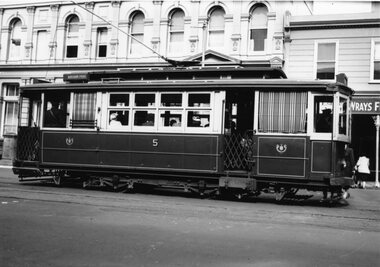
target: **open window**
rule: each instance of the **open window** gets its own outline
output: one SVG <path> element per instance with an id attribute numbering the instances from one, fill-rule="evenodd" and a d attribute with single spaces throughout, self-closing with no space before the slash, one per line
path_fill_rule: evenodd
<path id="1" fill-rule="evenodd" d="M 68 110 L 70 103 L 70 93 L 68 92 L 60 93 L 54 92 L 44 93 L 44 104 L 43 125 L 44 127 L 55 128 L 64 128 L 68 127 L 67 119 L 69 115 Z"/>
<path id="2" fill-rule="evenodd" d="M 334 97 L 334 103 L 335 107 L 334 120 L 336 122 L 334 125 L 334 140 L 346 141 L 346 142 L 350 141 L 350 108 L 349 110 L 350 101 L 348 97 L 339 93 L 336 93 Z"/>

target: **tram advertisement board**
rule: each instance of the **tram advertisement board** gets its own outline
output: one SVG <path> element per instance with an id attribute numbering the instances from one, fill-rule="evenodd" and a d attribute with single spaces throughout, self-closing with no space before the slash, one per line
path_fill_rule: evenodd
<path id="1" fill-rule="evenodd" d="M 359 98 L 354 98 L 351 102 L 351 110 L 352 114 L 380 114 L 380 98 L 361 98 L 357 97 Z"/>

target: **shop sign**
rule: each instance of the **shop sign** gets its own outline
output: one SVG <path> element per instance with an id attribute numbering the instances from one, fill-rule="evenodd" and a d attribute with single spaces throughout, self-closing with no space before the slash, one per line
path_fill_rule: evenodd
<path id="1" fill-rule="evenodd" d="M 351 102 L 351 110 L 352 114 L 380 114 L 380 98 L 353 98 Z"/>

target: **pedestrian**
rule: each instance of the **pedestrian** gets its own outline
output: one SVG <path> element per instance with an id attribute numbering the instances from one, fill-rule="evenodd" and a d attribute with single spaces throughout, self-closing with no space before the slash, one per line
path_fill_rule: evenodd
<path id="1" fill-rule="evenodd" d="M 346 169 L 345 173 L 351 177 L 354 177 L 354 168 L 355 164 L 354 153 L 353 149 L 351 148 L 349 144 L 345 144 L 345 148 L 344 161 L 343 167 Z M 342 195 L 343 199 L 346 199 L 350 197 L 348 190 L 351 187 L 349 186 L 344 186 L 342 189 Z"/>
<path id="2" fill-rule="evenodd" d="M 355 166 L 355 170 L 357 171 L 356 177 L 357 175 L 357 184 L 359 188 L 365 188 L 366 184 L 366 182 L 364 181 L 368 180 L 368 178 L 370 174 L 369 165 L 370 167 L 370 161 L 368 157 L 367 157 L 365 153 L 362 153 L 357 162 Z"/>

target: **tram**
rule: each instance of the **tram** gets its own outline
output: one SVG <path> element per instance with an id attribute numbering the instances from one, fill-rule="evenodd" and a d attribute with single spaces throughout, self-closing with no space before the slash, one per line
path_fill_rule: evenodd
<path id="1" fill-rule="evenodd" d="M 354 92 L 343 83 L 339 82 L 289 80 L 281 69 L 245 67 L 209 67 L 171 68 L 151 69 L 125 69 L 111 71 L 65 74 L 63 83 L 37 83 L 21 87 L 17 149 L 16 158 L 13 163 L 13 171 L 23 181 L 48 178 L 59 184 L 69 179 L 77 179 L 85 186 L 106 186 L 131 189 L 140 184 L 156 187 L 177 188 L 201 194 L 222 193 L 228 192 L 238 195 L 258 195 L 263 192 L 273 192 L 277 200 L 295 196 L 299 189 L 337 194 L 352 184 L 351 172 L 345 163 L 345 145 L 349 143 L 351 129 L 350 98 Z"/>

